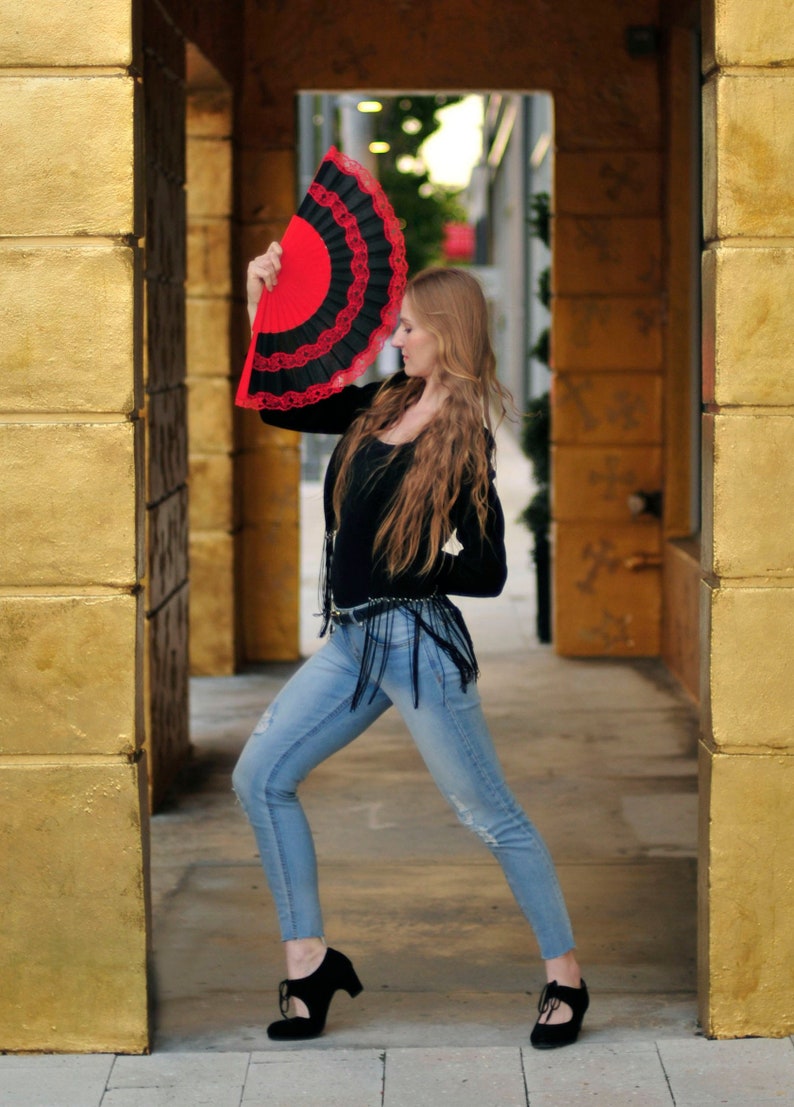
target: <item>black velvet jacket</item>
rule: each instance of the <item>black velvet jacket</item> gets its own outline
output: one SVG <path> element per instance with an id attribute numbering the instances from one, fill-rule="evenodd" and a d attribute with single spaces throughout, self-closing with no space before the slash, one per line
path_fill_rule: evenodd
<path id="1" fill-rule="evenodd" d="M 418 571 L 426 557 L 426 550 L 420 549 L 415 565 L 396 577 L 390 577 L 373 555 L 374 539 L 382 519 L 411 462 L 415 444 L 393 446 L 374 440 L 365 444 L 354 459 L 341 522 L 334 538 L 329 580 L 334 602 L 341 607 L 357 606 L 372 598 L 394 597 L 421 598 L 440 593 L 473 596 L 498 596 L 506 581 L 503 512 L 492 481 L 489 486 L 489 507 L 485 536 L 481 534 L 469 487 L 464 484 L 450 515 L 461 550 L 456 554 L 442 553 L 431 573 L 423 575 Z M 347 387 L 335 395 L 313 405 L 284 412 L 262 411 L 263 421 L 287 429 L 318 433 L 343 434 L 358 414 L 370 406 L 380 387 L 398 387 L 407 378 L 400 372 L 386 382 Z M 324 496 L 327 534 L 334 530 L 332 500 L 337 471 L 337 455 L 335 451 L 327 469 Z M 484 429 L 483 449 L 490 446 Z"/>
<path id="2" fill-rule="evenodd" d="M 473 645 L 460 612 L 447 595 L 498 596 L 507 580 L 503 512 L 491 478 L 488 491 L 489 508 L 485 535 L 481 534 L 469 486 L 463 485 L 450 516 L 461 548 L 457 554 L 442 551 L 430 574 L 418 571 L 427 557 L 421 546 L 415 564 L 395 578 L 388 575 L 373 552 L 374 540 L 382 519 L 411 462 L 415 444 L 393 446 L 374 440 L 364 444 L 354 458 L 340 524 L 336 533 L 332 501 L 337 471 L 337 451 L 332 457 L 326 474 L 324 494 L 326 524 L 322 635 L 327 631 L 335 607 L 359 607 L 371 600 L 395 599 L 398 608 L 412 619 L 414 628 L 411 675 L 414 705 L 418 707 L 420 679 L 420 637 L 424 634 L 452 660 L 460 675 L 462 689 L 478 677 L 478 668 Z M 399 387 L 407 378 L 399 372 L 384 382 L 360 386 L 352 385 L 316 404 L 284 412 L 264 410 L 259 414 L 265 422 L 288 430 L 343 435 L 358 414 L 370 406 L 380 387 Z M 359 678 L 350 709 L 355 709 L 369 688 L 373 699 L 384 673 L 389 650 L 394 608 L 363 618 L 364 645 Z M 490 453 L 494 444 L 484 427 L 482 447 Z M 391 451 L 399 451 L 384 465 Z"/>

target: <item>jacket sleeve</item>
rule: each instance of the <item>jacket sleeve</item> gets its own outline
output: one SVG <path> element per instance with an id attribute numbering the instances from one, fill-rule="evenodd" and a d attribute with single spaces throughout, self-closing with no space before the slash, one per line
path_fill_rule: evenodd
<path id="1" fill-rule="evenodd" d="M 351 384 L 334 394 L 313 404 L 284 411 L 264 409 L 258 413 L 266 424 L 284 429 L 310 433 L 343 434 L 360 412 L 370 407 L 378 391 L 383 385 L 399 384 L 406 377 L 400 371 L 385 382 L 381 381 L 361 386 Z"/>
<path id="2" fill-rule="evenodd" d="M 485 534 L 481 534 L 476 512 L 471 500 L 470 489 L 465 485 L 453 512 L 457 538 L 462 547 L 456 555 L 443 553 L 433 579 L 439 592 L 469 596 L 492 597 L 501 594 L 507 579 L 507 567 L 504 537 L 505 533 L 504 513 L 491 478 L 488 491 L 488 509 Z"/>

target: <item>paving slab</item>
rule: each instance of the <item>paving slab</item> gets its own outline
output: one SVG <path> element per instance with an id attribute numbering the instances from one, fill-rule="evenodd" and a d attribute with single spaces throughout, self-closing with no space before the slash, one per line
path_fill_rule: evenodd
<path id="1" fill-rule="evenodd" d="M 163 1053 L 141 1057 L 118 1057 L 113 1067 L 101 1107 L 239 1107 L 247 1077 L 250 1058 L 248 1052 L 231 1052 L 219 1054 L 208 1054 L 192 1051 L 180 1053 Z"/>
<path id="2" fill-rule="evenodd" d="M 750 1107 L 760 1107 L 767 1104 L 787 1105 L 794 1104 L 794 1046 L 790 1038 L 776 1040 L 766 1039 L 742 1039 L 730 1041 L 712 1041 L 704 1039 L 663 1041 L 659 1043 L 659 1051 L 677 1107 L 713 1107 L 724 1104 L 746 1104 Z"/>
<path id="3" fill-rule="evenodd" d="M 170 1087 L 183 1085 L 189 1082 L 207 1087 L 236 1085 L 241 1089 L 246 1080 L 250 1056 L 248 1052 L 225 1052 L 221 1054 L 207 1054 L 195 1051 L 164 1053 L 142 1056 L 121 1056 L 116 1058 L 108 1082 L 108 1089 Z"/>
<path id="4" fill-rule="evenodd" d="M 652 1042 L 639 1043 L 624 1043 L 619 1046 L 582 1044 L 550 1053 L 531 1050 L 523 1051 L 529 1107 L 557 1107 L 561 1104 L 583 1105 L 596 1104 L 612 1107 L 673 1107 L 674 1103 L 657 1050 Z"/>
<path id="5" fill-rule="evenodd" d="M 208 1088 L 189 1081 L 177 1086 L 168 1085 L 164 1087 L 142 1088 L 122 1088 L 109 1090 L 102 1100 L 101 1107 L 240 1107 L 243 1088 L 234 1086 L 225 1087 L 213 1086 Z M 56 1103 L 51 1107 L 59 1107 Z"/>
<path id="6" fill-rule="evenodd" d="M 418 1048 L 409 1050 L 395 1049 L 388 1052 L 386 1060 L 383 1107 L 440 1107 L 447 1104 L 451 1107 L 525 1107 L 527 1102 L 520 1049 L 494 1048 L 485 1050 L 461 1049 Z"/>
<path id="7" fill-rule="evenodd" d="M 100 1107 L 114 1059 L 113 1055 L 1 1055 L 0 1060 L 0 1107 Z"/>
<path id="8" fill-rule="evenodd" d="M 383 1095 L 384 1073 L 384 1054 L 375 1050 L 339 1050 L 329 1054 L 307 1049 L 304 1044 L 302 1051 L 253 1054 L 241 1107 L 293 1107 L 380 1107 Z"/>

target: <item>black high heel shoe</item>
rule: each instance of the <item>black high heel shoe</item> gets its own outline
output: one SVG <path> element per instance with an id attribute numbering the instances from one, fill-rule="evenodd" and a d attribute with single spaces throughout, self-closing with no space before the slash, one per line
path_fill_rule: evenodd
<path id="1" fill-rule="evenodd" d="M 294 1040 L 314 1038 L 323 1033 L 330 1004 L 336 991 L 343 989 L 353 998 L 362 992 L 363 987 L 349 958 L 329 947 L 323 960 L 317 969 L 307 977 L 294 980 L 283 980 L 279 987 L 279 1000 L 282 1020 L 270 1024 L 267 1030 L 268 1038 L 275 1040 Z M 309 1010 L 309 1017 L 287 1017 L 289 1001 L 292 997 L 302 1001 Z"/>
<path id="2" fill-rule="evenodd" d="M 572 1018 L 565 1023 L 553 1024 L 543 1023 L 538 1019 L 529 1038 L 532 1046 L 538 1049 L 551 1049 L 574 1043 L 578 1036 L 584 1016 L 589 1006 L 589 995 L 583 979 L 578 989 L 560 985 L 555 981 L 546 984 L 541 994 L 538 1006 L 540 1017 L 547 1013 L 558 1009 L 561 1003 L 567 1004 L 572 1010 Z"/>

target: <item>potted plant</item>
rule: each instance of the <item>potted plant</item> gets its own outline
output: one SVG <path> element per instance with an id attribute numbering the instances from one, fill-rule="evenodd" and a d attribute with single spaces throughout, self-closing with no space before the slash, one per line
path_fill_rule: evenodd
<path id="1" fill-rule="evenodd" d="M 537 601 L 536 631 L 540 642 L 549 643 L 551 639 L 550 458 L 551 428 L 550 396 L 548 392 L 529 401 L 522 429 L 521 441 L 522 449 L 531 462 L 537 490 L 520 518 L 533 536 L 533 556 L 536 571 Z M 529 221 L 532 233 L 548 248 L 550 244 L 550 198 L 547 192 L 533 194 L 531 201 Z M 550 361 L 550 332 L 547 327 L 538 337 L 529 355 L 549 367 Z M 548 309 L 551 298 L 551 271 L 549 266 L 539 274 L 535 296 Z"/>
<path id="2" fill-rule="evenodd" d="M 535 563 L 537 592 L 537 609 L 536 628 L 539 641 L 545 643 L 551 642 L 551 575 L 550 532 L 551 517 L 550 506 L 550 406 L 549 393 L 531 400 L 527 408 L 521 436 L 522 449 L 531 462 L 537 490 L 519 518 L 526 525 L 533 537 L 533 558 Z"/>

